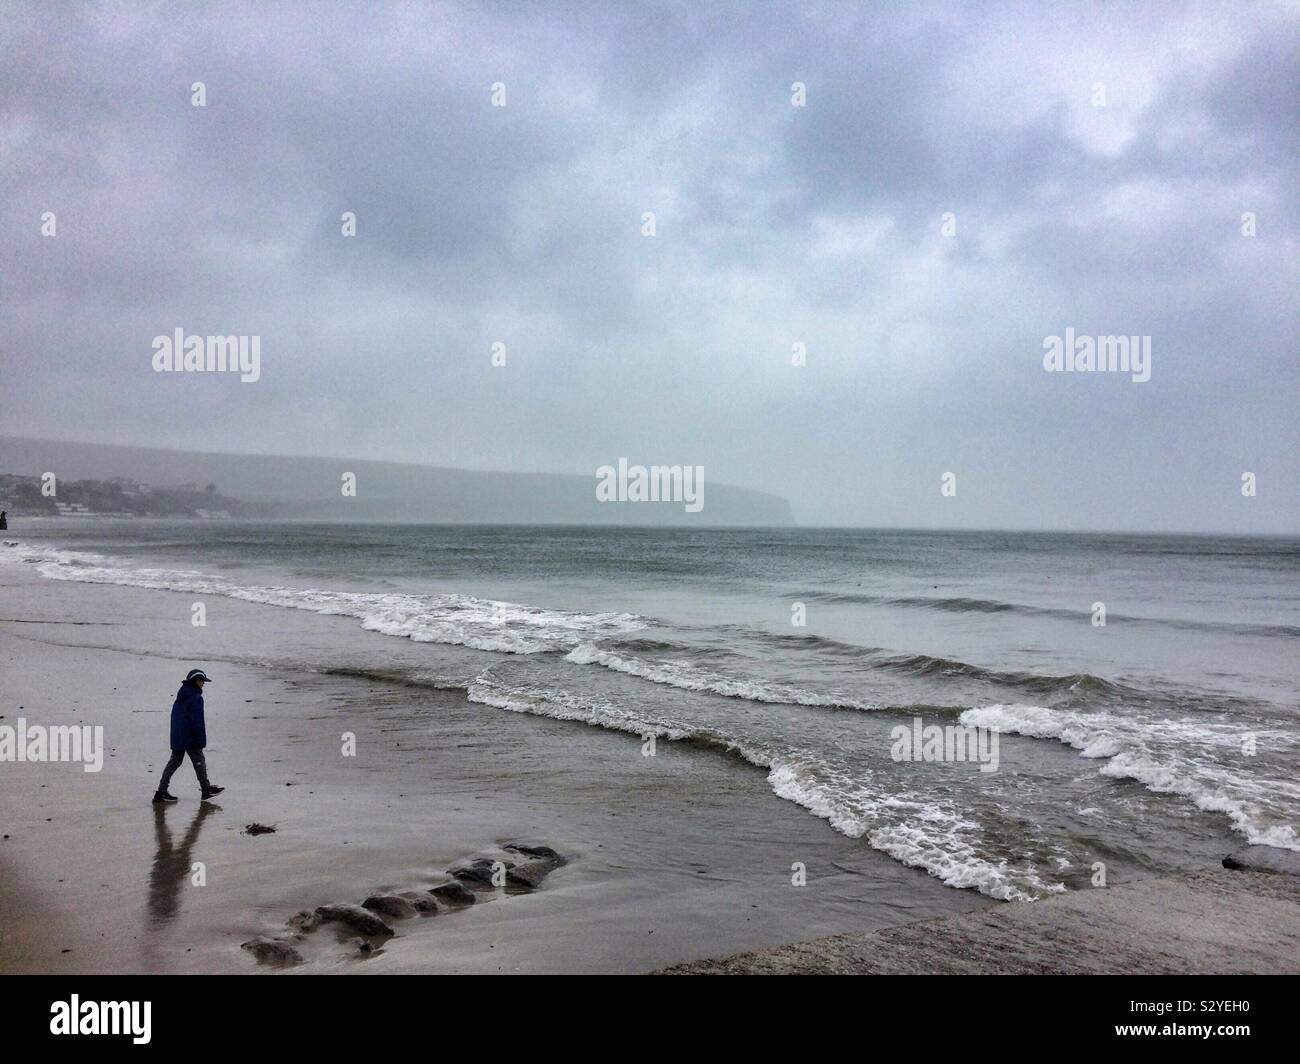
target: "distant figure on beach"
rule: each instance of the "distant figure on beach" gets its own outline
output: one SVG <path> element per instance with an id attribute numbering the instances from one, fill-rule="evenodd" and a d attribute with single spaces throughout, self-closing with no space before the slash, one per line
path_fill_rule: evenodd
<path id="1" fill-rule="evenodd" d="M 0 511 L 0 530 L 8 530 L 7 519 L 7 511 Z"/>
<path id="2" fill-rule="evenodd" d="M 202 689 L 204 684 L 211 681 L 202 670 L 193 669 L 187 675 L 179 690 L 171 711 L 170 730 L 171 755 L 164 770 L 159 787 L 153 798 L 153 803 L 173 803 L 179 800 L 168 792 L 168 787 L 172 776 L 188 753 L 201 788 L 201 800 L 206 801 L 223 792 L 223 787 L 212 785 L 207 776 L 205 756 L 206 735 Z"/>

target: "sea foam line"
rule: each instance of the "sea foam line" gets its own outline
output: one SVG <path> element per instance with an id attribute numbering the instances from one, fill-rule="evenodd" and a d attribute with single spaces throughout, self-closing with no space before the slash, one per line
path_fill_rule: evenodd
<path id="1" fill-rule="evenodd" d="M 966 710 L 959 718 L 961 724 L 1036 738 L 1056 740 L 1079 751 L 1083 757 L 1107 759 L 1098 772 L 1107 777 L 1133 779 L 1154 793 L 1174 794 L 1189 800 L 1199 809 L 1226 814 L 1233 828 L 1253 844 L 1300 851 L 1300 839 L 1289 824 L 1260 824 L 1261 806 L 1270 792 L 1300 799 L 1300 789 L 1292 781 L 1261 779 L 1253 784 L 1261 792 L 1255 795 L 1244 793 L 1252 784 L 1211 761 L 1210 749 L 1239 750 L 1243 728 L 1214 728 L 1207 722 L 1188 720 L 1123 720 L 1111 714 L 1086 714 L 1037 706 L 998 704 Z M 1171 748 L 1176 743 L 1198 745 L 1204 751 L 1205 764 L 1190 764 Z M 1282 733 L 1255 729 L 1257 737 L 1277 742 L 1290 742 L 1292 738 Z M 1224 793 L 1235 788 L 1239 794 Z M 1207 783 L 1206 776 L 1218 777 Z"/>
<path id="2" fill-rule="evenodd" d="M 565 612 L 457 594 L 422 595 L 331 591 L 274 586 L 239 585 L 196 571 L 137 567 L 97 554 L 20 545 L 0 550 L 0 560 L 35 563 L 42 577 L 68 581 L 107 584 L 224 597 L 266 605 L 358 619 L 364 629 L 419 642 L 439 643 L 514 654 L 528 654 L 570 649 L 586 638 L 624 634 L 647 627 L 646 620 L 631 614 Z"/>
<path id="3" fill-rule="evenodd" d="M 870 711 L 880 708 L 879 704 L 837 696 L 823 695 L 790 686 L 753 679 L 739 679 L 699 668 L 686 662 L 661 659 L 652 661 L 624 656 L 584 641 L 568 653 L 565 660 L 577 664 L 594 664 L 656 683 L 682 689 L 712 693 L 726 697 L 766 703 Z"/>

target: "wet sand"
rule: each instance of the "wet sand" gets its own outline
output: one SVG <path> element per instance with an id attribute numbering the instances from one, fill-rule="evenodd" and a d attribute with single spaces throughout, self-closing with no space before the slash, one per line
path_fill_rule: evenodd
<path id="1" fill-rule="evenodd" d="M 997 907 L 861 934 L 843 935 L 670 968 L 673 974 L 1300 974 L 1300 878 L 1293 874 L 1223 869 L 1158 878 Z"/>
<path id="2" fill-rule="evenodd" d="M 107 751 L 99 774 L 73 764 L 0 763 L 0 901 L 0 972 L 647 972 L 680 962 L 870 927 L 888 926 L 997 904 L 902 866 L 773 795 L 762 772 L 711 751 L 665 742 L 647 759 L 636 737 L 471 704 L 459 693 L 282 666 L 287 657 L 351 667 L 347 649 L 366 639 L 415 660 L 422 647 L 359 630 L 354 621 L 225 600 L 210 604 L 207 628 L 190 626 L 190 595 L 44 580 L 29 566 L 0 566 L 0 723 L 104 725 Z M 395 933 L 362 952 L 355 936 L 324 927 L 308 936 L 302 964 L 286 969 L 260 964 L 240 943 L 283 933 L 296 912 L 334 903 L 358 903 L 379 891 L 427 890 L 460 861 L 494 853 L 512 839 L 548 845 L 569 859 L 532 894 L 491 893 L 472 907 L 392 922 Z M 172 781 L 180 804 L 156 810 L 149 801 L 167 753 L 168 713 L 179 679 L 195 664 L 215 678 L 206 694 L 211 778 L 228 788 L 215 805 L 202 807 L 188 760 Z M 341 756 L 344 731 L 357 736 L 356 757 Z M 807 866 L 807 886 L 791 885 L 793 863 Z M 245 834 L 253 822 L 275 826 L 273 834 Z"/>

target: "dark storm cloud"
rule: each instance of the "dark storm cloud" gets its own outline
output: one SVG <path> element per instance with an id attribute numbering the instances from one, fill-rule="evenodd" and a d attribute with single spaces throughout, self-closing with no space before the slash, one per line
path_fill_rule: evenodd
<path id="1" fill-rule="evenodd" d="M 1296 473 L 1297 17 L 1287 6 L 1069 5 L 250 5 L 7 5 L 0 27 L 0 235 L 3 259 L 0 422 L 10 433 L 210 449 L 356 455 L 479 467 L 588 472 L 613 458 L 705 464 L 710 477 L 784 493 L 802 520 L 821 522 L 1289 530 L 1297 525 Z M 264 374 L 258 385 L 150 372 L 150 339 L 176 328 L 263 336 Z M 1041 341 L 1066 329 L 1153 336 L 1152 382 L 1044 374 Z M 1260 473 L 1262 496 L 1244 506 L 1236 485 L 1245 468 Z M 939 473 L 959 472 L 958 499 L 939 498 Z M 38 219 L 52 209 L 60 236 L 41 238 Z M 341 212 L 357 213 L 357 237 L 339 235 Z M 808 367 L 790 366 L 792 342 L 808 344 Z M 658 236 L 640 236 L 641 212 L 656 212 Z M 506 368 L 487 361 L 495 340 L 509 345 Z M 205 82 L 208 107 L 190 107 L 192 82 Z M 1259 236 L 1240 235 L 1245 211 L 1258 215 Z M 794 81 L 807 84 L 807 107 L 790 106 Z M 944 212 L 957 216 L 956 238 L 939 235 Z M 490 106 L 490 85 L 500 81 L 509 105 Z"/>

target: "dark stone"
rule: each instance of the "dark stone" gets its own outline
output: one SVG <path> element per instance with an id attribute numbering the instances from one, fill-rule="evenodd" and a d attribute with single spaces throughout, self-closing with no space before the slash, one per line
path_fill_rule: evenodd
<path id="1" fill-rule="evenodd" d="M 547 860 L 535 860 L 520 864 L 507 871 L 506 878 L 507 884 L 520 888 L 525 891 L 530 891 L 538 889 L 546 877 L 557 866 L 555 862 Z"/>
<path id="2" fill-rule="evenodd" d="M 282 939 L 261 936 L 241 944 L 241 948 L 253 954 L 260 963 L 279 965 L 289 965 L 301 963 L 303 958 L 295 947 Z"/>
<path id="3" fill-rule="evenodd" d="M 415 906 L 405 899 L 393 894 L 372 894 L 360 904 L 371 912 L 392 917 L 396 920 L 404 920 L 415 915 Z"/>
<path id="4" fill-rule="evenodd" d="M 318 927 L 321 922 L 321 917 L 316 913 L 310 910 L 301 910 L 288 920 L 289 926 L 298 928 L 304 931 L 311 931 Z"/>
<path id="5" fill-rule="evenodd" d="M 435 898 L 426 893 L 421 893 L 417 891 L 402 891 L 399 896 L 408 902 L 420 914 L 435 914 L 439 911 Z"/>
<path id="6" fill-rule="evenodd" d="M 449 870 L 449 874 L 458 880 L 491 889 L 496 885 L 492 882 L 493 870 L 496 862 L 487 858 L 479 858 L 466 865 L 455 867 Z M 515 866 L 513 862 L 501 861 L 507 871 Z"/>
<path id="7" fill-rule="evenodd" d="M 528 857 L 537 858 L 549 858 L 563 861 L 559 854 L 550 847 L 542 845 L 535 846 L 516 843 L 509 843 L 503 847 L 506 851 L 518 853 Z"/>
<path id="8" fill-rule="evenodd" d="M 1222 862 L 1223 866 L 1230 869 L 1300 875 L 1300 853 L 1259 845 L 1252 845 L 1237 851 L 1225 857 Z"/>
<path id="9" fill-rule="evenodd" d="M 453 880 L 446 883 L 440 884 L 430 889 L 427 893 L 451 905 L 470 905 L 475 903 L 476 899 L 472 891 L 458 881 Z"/>
<path id="10" fill-rule="evenodd" d="M 318 907 L 316 911 L 322 922 L 339 922 L 362 935 L 376 937 L 394 935 L 393 930 L 379 917 L 362 907 L 354 904 L 333 904 Z"/>
<path id="11" fill-rule="evenodd" d="M 507 873 L 507 882 L 517 888 L 525 891 L 538 889 L 544 880 L 551 872 L 567 863 L 566 859 L 549 846 L 516 844 L 507 844 L 505 849 L 529 856 L 530 860 L 525 861 L 514 867 Z"/>
<path id="12" fill-rule="evenodd" d="M 411 902 L 397 895 L 389 894 L 377 894 L 367 898 L 362 904 L 365 909 L 391 918 L 400 919 L 410 918 L 416 914 L 416 908 Z"/>

